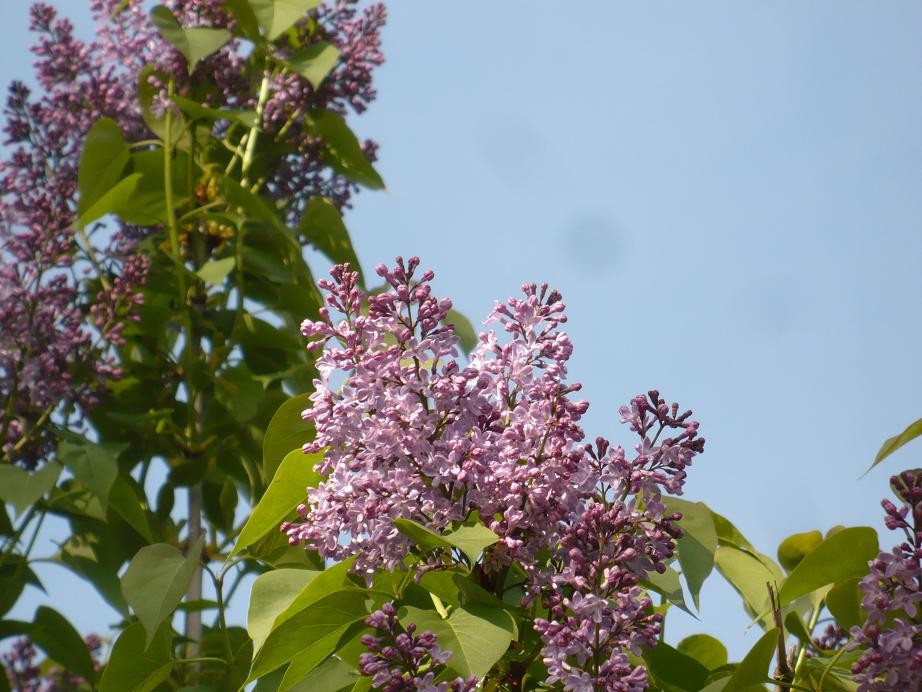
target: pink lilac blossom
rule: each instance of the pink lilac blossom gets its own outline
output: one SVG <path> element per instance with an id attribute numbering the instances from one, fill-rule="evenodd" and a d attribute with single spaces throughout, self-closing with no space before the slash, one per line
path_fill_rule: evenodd
<path id="1" fill-rule="evenodd" d="M 50 434 L 39 425 L 51 400 L 62 402 L 55 417 L 86 414 L 104 390 L 106 381 L 119 375 L 111 360 L 111 347 L 120 347 L 125 324 L 138 318 L 149 261 L 138 254 L 138 242 L 147 231 L 122 223 L 101 247 L 87 247 L 75 239 L 77 168 L 86 131 L 101 117 L 113 118 L 130 142 L 151 138 L 139 107 L 137 85 L 140 72 L 147 64 L 174 78 L 177 94 L 196 96 L 212 107 L 253 108 L 258 87 L 246 62 L 247 47 L 235 39 L 206 59 L 189 76 L 183 56 L 162 38 L 150 21 L 146 4 L 138 0 L 90 0 L 90 9 L 98 25 L 93 41 L 77 39 L 72 23 L 48 3 L 35 3 L 30 10 L 30 28 L 36 35 L 34 67 L 42 93 L 35 98 L 22 82 L 12 83 L 4 112 L 6 141 L 12 151 L 0 164 L 0 384 L 0 443 L 6 455 L 30 468 L 43 461 L 54 447 Z M 289 78 L 284 87 L 274 84 L 264 122 L 265 133 L 275 136 L 288 123 L 284 143 L 289 151 L 265 175 L 265 194 L 282 204 L 287 222 L 296 223 L 307 199 L 322 193 L 344 208 L 357 188 L 345 179 L 332 173 L 320 156 L 321 144 L 304 130 L 298 117 L 313 108 L 362 112 L 375 97 L 371 73 L 381 63 L 380 32 L 387 16 L 382 4 L 373 4 L 360 12 L 353 0 L 338 0 L 313 12 L 318 32 L 310 40 L 325 40 L 340 48 L 341 58 L 317 91 L 301 76 Z M 185 26 L 232 26 L 222 0 L 167 0 L 166 4 Z M 90 254 L 103 286 L 95 288 L 81 276 Z M 366 151 L 373 159 L 376 146 L 367 141 Z M 306 40 L 307 22 L 297 28 Z M 90 311 L 89 321 L 80 321 L 82 311 Z"/>
<path id="2" fill-rule="evenodd" d="M 681 493 L 688 466 L 705 445 L 691 414 L 665 402 L 655 390 L 633 399 L 620 415 L 640 437 L 633 459 L 603 438 L 585 446 L 579 422 L 589 404 L 570 398 L 581 386 L 565 383 L 572 344 L 559 327 L 567 321 L 560 294 L 534 285 L 523 285 L 523 296 L 495 306 L 486 324 L 497 323 L 506 335 L 483 332 L 466 368 L 459 365 L 454 330 L 444 323 L 452 303 L 431 295 L 432 271 L 417 275 L 419 259 L 398 259 L 395 268 L 376 267 L 391 290 L 365 297 L 347 264 L 334 267 L 331 280 L 317 282 L 328 295 L 320 319 L 301 324 L 311 350 L 322 350 L 316 362 L 320 376 L 303 417 L 314 422 L 317 435 L 304 451 L 325 453 L 317 469 L 324 477 L 298 509 L 301 519 L 281 526 L 292 543 L 303 543 L 334 560 L 356 555 L 355 569 L 368 575 L 378 568 L 394 569 L 406 556 L 412 544 L 394 527 L 393 519 L 409 518 L 438 531 L 476 514 L 502 539 L 487 551 L 478 569 L 492 574 L 515 560 L 529 576 L 527 603 L 539 597 L 549 614 L 533 623 L 544 644 L 542 653 L 552 681 L 569 690 L 641 690 L 648 684 L 644 668 L 630 665 L 627 654 L 655 644 L 662 620 L 638 584 L 651 571 L 663 572 L 674 551 L 680 515 L 666 512 L 662 493 Z M 543 548 L 552 555 L 548 568 L 536 557 Z"/>
<path id="3" fill-rule="evenodd" d="M 390 270 L 381 265 L 376 270 L 392 290 L 366 298 L 358 287 L 358 274 L 341 265 L 332 271 L 334 280 L 317 282 L 329 295 L 320 321 L 305 320 L 301 328 L 315 350 L 325 347 L 316 362 L 320 375 L 304 418 L 315 422 L 316 439 L 304 448 L 307 452 L 329 448 L 318 469 L 326 478 L 299 509 L 303 520 L 283 526 L 292 543 L 307 542 L 325 556 L 340 559 L 356 553 L 356 569 L 370 572 L 382 565 L 393 569 L 406 555 L 411 543 L 394 528 L 393 518 L 410 518 L 438 530 L 477 513 L 502 540 L 490 553 L 491 563 L 528 562 L 537 551 L 554 543 L 563 521 L 572 515 L 594 482 L 578 443 L 583 435 L 578 423 L 588 404 L 569 398 L 580 386 L 565 384 L 566 362 L 572 350 L 568 337 L 556 328 L 566 320 L 559 294 L 531 285 L 523 287 L 524 297 L 495 307 L 489 321 L 498 322 L 511 337 L 505 344 L 493 332 L 484 333 L 466 368 L 458 366 L 457 335 L 443 323 L 452 303 L 431 296 L 432 271 L 416 276 L 419 260 L 414 257 Z"/>
<path id="4" fill-rule="evenodd" d="M 641 655 L 640 645 L 655 646 L 661 629 L 662 615 L 650 612 L 652 602 L 637 584 L 651 571 L 663 572 L 682 533 L 676 523 L 682 515 L 667 512 L 661 500 L 663 491 L 681 493 L 686 469 L 695 455 L 703 451 L 704 440 L 697 437 L 698 423 L 690 419 L 691 411 L 680 414 L 678 404 L 668 405 L 655 390 L 633 399 L 630 406 L 621 408 L 621 417 L 641 438 L 635 458 L 628 462 L 623 449 L 602 438 L 584 449 L 594 471 L 594 493 L 585 503 L 583 512 L 569 522 L 552 558 L 553 572 L 535 575 L 531 597 L 539 595 L 550 616 L 546 619 L 536 619 L 534 625 L 544 644 L 541 652 L 549 673 L 548 682 L 561 684 L 565 690 L 589 691 L 599 689 L 630 692 L 647 688 L 646 670 L 629 664 L 627 652 Z M 665 430 L 677 433 L 660 440 Z"/>
<path id="5" fill-rule="evenodd" d="M 372 688 L 392 692 L 407 690 L 421 690 L 427 692 L 470 692 L 476 688 L 478 682 L 475 677 L 464 679 L 459 677 L 449 682 L 435 683 L 435 679 L 443 672 L 447 661 L 451 658 L 453 652 L 440 650 L 436 635 L 429 631 L 416 635 L 416 625 L 410 623 L 403 632 L 396 617 L 397 611 L 392 603 L 387 603 L 366 618 L 365 624 L 378 631 L 379 636 L 365 634 L 361 640 L 367 651 L 359 656 L 359 667 L 362 675 L 372 677 Z"/>
<path id="6" fill-rule="evenodd" d="M 891 479 L 891 486 L 902 504 L 899 508 L 887 498 L 881 502 L 886 514 L 885 523 L 890 530 L 902 530 L 906 540 L 893 548 L 891 552 L 882 552 L 870 565 L 870 572 L 859 585 L 863 594 L 862 607 L 868 614 L 865 624 L 851 628 L 852 647 L 867 647 L 852 669 L 860 692 L 919 689 L 922 685 L 922 612 L 919 605 L 922 600 L 922 470 L 903 471 Z"/>

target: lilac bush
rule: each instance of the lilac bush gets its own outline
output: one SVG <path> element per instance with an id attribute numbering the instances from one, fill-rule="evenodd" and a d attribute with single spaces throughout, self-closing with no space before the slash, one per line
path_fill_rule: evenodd
<path id="1" fill-rule="evenodd" d="M 419 259 L 398 259 L 395 268 L 376 267 L 390 290 L 368 297 L 358 288 L 358 274 L 340 264 L 319 284 L 328 297 L 321 321 L 305 320 L 301 329 L 318 355 L 319 378 L 304 418 L 313 422 L 317 433 L 306 452 L 326 451 L 317 468 L 323 479 L 298 509 L 301 519 L 281 526 L 291 543 L 302 543 L 335 560 L 355 556 L 354 569 L 370 578 L 377 569 L 396 569 L 413 545 L 395 526 L 394 519 L 410 519 L 438 532 L 477 517 L 501 539 L 487 550 L 476 570 L 487 587 L 513 563 L 525 572 L 527 584 L 526 605 L 539 600 L 549 617 L 534 620 L 549 678 L 569 689 L 645 690 L 646 670 L 629 663 L 627 654 L 656 644 L 662 619 L 638 584 L 651 571 L 664 571 L 681 531 L 661 500 L 662 492 L 681 493 L 687 467 L 704 446 L 695 421 L 652 391 L 621 408 L 621 417 L 641 439 L 633 459 L 603 438 L 585 446 L 579 422 L 589 403 L 571 398 L 581 385 L 565 382 L 572 345 L 560 326 L 567 321 L 561 295 L 545 286 L 523 285 L 523 296 L 496 305 L 487 320 L 503 329 L 482 333 L 465 367 L 458 362 L 458 337 L 446 320 L 452 303 L 431 294 L 432 271 L 418 273 Z M 445 568 L 444 557 L 429 557 L 424 569 Z"/>
<path id="2" fill-rule="evenodd" d="M 114 120 L 127 140 L 143 150 L 152 136 L 139 99 L 139 79 L 144 69 L 153 70 L 147 80 L 162 89 L 150 108 L 154 114 L 176 106 L 168 101 L 165 81 L 172 80 L 174 93 L 211 108 L 256 109 L 263 77 L 246 60 L 251 47 L 236 38 L 200 62 L 190 74 L 183 55 L 162 37 L 148 17 L 149 7 L 139 0 L 92 0 L 89 5 L 97 25 L 94 39 L 85 41 L 75 36 L 73 24 L 48 3 L 32 5 L 30 27 L 37 37 L 33 50 L 40 95 L 36 96 L 21 82 L 12 83 L 4 112 L 8 155 L 0 164 L 0 443 L 4 459 L 32 469 L 48 457 L 55 444 L 47 424 L 53 414 L 59 424 L 78 427 L 120 370 L 114 363 L 113 351 L 122 345 L 122 331 L 139 316 L 150 267 L 149 257 L 139 252 L 139 242 L 159 227 L 143 228 L 124 223 L 76 235 L 79 160 L 87 131 L 103 116 Z M 383 62 L 379 36 L 387 15 L 382 3 L 359 9 L 355 0 L 340 0 L 320 7 L 294 28 L 303 46 L 325 42 L 337 48 L 340 56 L 328 77 L 315 88 L 305 77 L 278 69 L 266 70 L 266 101 L 262 106 L 262 137 L 274 139 L 281 153 L 275 164 L 251 185 L 275 202 L 288 223 L 297 224 L 308 199 L 324 194 L 342 209 L 358 187 L 332 171 L 321 155 L 322 142 L 306 130 L 303 116 L 312 109 L 362 112 L 376 96 L 372 81 L 373 69 Z M 185 27 L 234 27 L 234 22 L 219 0 L 169 0 L 166 5 Z M 239 125 L 221 121 L 215 127 L 214 142 L 239 147 L 245 134 Z M 372 159 L 377 145 L 365 142 L 365 154 Z M 275 60 L 287 57 L 286 49 L 277 45 Z M 200 181 L 199 189 L 208 190 L 213 179 Z M 213 194 L 199 202 L 215 202 Z"/>
<path id="3" fill-rule="evenodd" d="M 903 471 L 891 479 L 891 487 L 902 504 L 898 507 L 888 499 L 882 501 L 887 529 L 902 531 L 906 540 L 887 552 L 882 552 L 870 566 L 870 572 L 859 584 L 863 593 L 862 606 L 868 615 L 864 624 L 852 628 L 853 646 L 867 647 L 852 669 L 861 692 L 901 689 L 918 689 L 922 684 L 922 599 L 922 470 Z"/>

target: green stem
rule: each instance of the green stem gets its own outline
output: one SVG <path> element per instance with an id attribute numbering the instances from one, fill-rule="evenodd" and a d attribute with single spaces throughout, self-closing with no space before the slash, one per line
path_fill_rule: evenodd
<path id="1" fill-rule="evenodd" d="M 163 151 L 164 155 L 164 179 L 167 226 L 171 254 L 177 267 L 179 294 L 179 302 L 178 309 L 183 310 L 186 304 L 186 288 L 184 270 L 184 264 L 182 260 L 179 242 L 179 233 L 175 213 L 175 204 L 173 192 L 172 163 L 174 144 L 172 140 L 173 118 L 172 108 L 167 108 L 165 115 L 165 130 Z M 172 98 L 174 85 L 171 78 L 168 85 L 168 94 Z"/>
<path id="2" fill-rule="evenodd" d="M 812 636 L 813 629 L 814 629 L 821 613 L 823 606 L 823 602 L 821 602 L 812 610 L 810 618 L 807 624 L 807 633 Z M 803 643 L 799 645 L 799 649 L 794 668 L 795 675 L 799 670 L 802 663 L 806 656 L 807 645 Z"/>
<path id="3" fill-rule="evenodd" d="M 186 657 L 188 658 L 177 659 L 175 663 L 185 664 L 206 663 L 220 663 L 226 666 L 230 666 L 229 662 L 217 657 Z"/>
<path id="4" fill-rule="evenodd" d="M 233 651 L 226 622 L 225 609 L 225 602 L 223 594 L 223 570 L 217 575 L 210 567 L 205 567 L 211 577 L 214 585 L 218 607 L 218 622 L 223 635 L 223 641 L 228 663 L 232 663 L 234 659 Z"/>
<path id="5" fill-rule="evenodd" d="M 13 552 L 26 529 L 36 514 L 36 509 L 37 505 L 31 505 L 24 516 L 19 526 L 12 535 L 5 542 L 2 549 L 2 553 L 0 553 L 0 569 L 4 566 L 8 558 Z"/>
<path id="6" fill-rule="evenodd" d="M 75 226 L 76 232 L 82 243 L 77 242 L 77 246 L 84 250 L 91 263 L 96 270 L 97 274 L 104 289 L 108 291 L 110 286 L 101 263 L 96 255 L 89 238 L 84 228 Z"/>
<path id="7" fill-rule="evenodd" d="M 243 187 L 248 187 L 249 183 L 248 174 L 253 162 L 259 130 L 262 120 L 264 109 L 270 93 L 270 72 L 265 69 L 263 76 L 258 97 L 255 114 L 255 122 L 247 136 L 246 148 L 243 157 L 241 170 L 242 178 L 241 183 Z"/>

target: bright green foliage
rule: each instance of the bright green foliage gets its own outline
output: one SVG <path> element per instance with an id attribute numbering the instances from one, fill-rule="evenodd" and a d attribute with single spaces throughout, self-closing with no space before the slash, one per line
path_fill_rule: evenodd
<path id="1" fill-rule="evenodd" d="M 147 632 L 145 646 L 149 646 L 162 622 L 175 610 L 188 588 L 199 561 L 205 537 L 201 536 L 186 557 L 174 547 L 162 543 L 143 548 L 135 555 L 122 579 L 122 591 L 126 600 L 136 614 Z"/>
<path id="2" fill-rule="evenodd" d="M 781 586 L 779 596 L 782 606 L 821 587 L 854 577 L 860 577 L 867 573 L 868 562 L 878 555 L 879 550 L 876 531 L 867 527 L 855 527 L 842 530 L 832 535 L 803 557 Z"/>
<path id="3" fill-rule="evenodd" d="M 167 623 L 158 629 L 148 646 L 143 626 L 139 623 L 135 623 L 124 630 L 116 641 L 101 679 L 99 688 L 100 692 L 148 692 L 155 689 L 169 675 L 175 664 L 171 652 L 171 630 Z"/>
<path id="4" fill-rule="evenodd" d="M 218 50 L 231 39 L 231 33 L 223 29 L 201 28 L 183 28 L 169 9 L 160 4 L 151 11 L 151 17 L 154 24 L 163 37 L 173 45 L 186 58 L 188 72 L 192 72 L 199 61 Z"/>
<path id="5" fill-rule="evenodd" d="M 411 606 L 401 609 L 399 616 L 403 624 L 415 623 L 420 631 L 431 631 L 437 635 L 440 645 L 454 653 L 448 665 L 463 677 L 474 676 L 483 677 L 502 656 L 515 635 L 515 622 L 506 610 L 471 604 L 464 607 L 455 608 L 445 619 L 434 610 L 424 610 Z"/>
<path id="6" fill-rule="evenodd" d="M 808 532 L 795 534 L 787 538 L 780 544 L 777 552 L 778 556 L 778 560 L 782 567 L 789 572 L 793 570 L 807 554 L 823 541 L 823 536 L 821 532 L 815 530 Z"/>

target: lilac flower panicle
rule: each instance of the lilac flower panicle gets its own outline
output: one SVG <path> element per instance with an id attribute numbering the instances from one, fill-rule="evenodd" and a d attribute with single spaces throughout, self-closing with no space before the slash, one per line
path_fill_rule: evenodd
<path id="1" fill-rule="evenodd" d="M 452 304 L 431 295 L 432 272 L 417 273 L 419 259 L 413 258 L 389 270 L 381 265 L 376 269 L 392 290 L 366 298 L 357 285 L 357 275 L 342 265 L 332 271 L 333 280 L 317 282 L 329 295 L 320 321 L 305 321 L 301 328 L 314 350 L 324 348 L 316 361 L 320 375 L 304 418 L 314 422 L 317 434 L 305 451 L 328 450 L 318 469 L 326 479 L 310 492 L 308 503 L 301 508 L 302 520 L 282 527 L 293 543 L 305 542 L 334 560 L 356 554 L 356 570 L 369 572 L 380 566 L 392 568 L 406 556 L 411 543 L 394 528 L 393 518 L 410 518 L 439 531 L 477 511 L 502 539 L 488 558 L 497 565 L 516 559 L 528 562 L 538 549 L 554 544 L 563 521 L 572 515 L 594 482 L 579 443 L 583 435 L 578 423 L 588 404 L 569 398 L 579 387 L 565 384 L 566 362 L 572 350 L 567 336 L 556 329 L 565 319 L 558 294 L 532 285 L 524 287 L 524 297 L 496 307 L 491 316 L 512 338 L 502 344 L 495 333 L 484 334 L 465 369 L 457 363 L 457 336 L 443 323 Z"/>
<path id="2" fill-rule="evenodd" d="M 392 692 L 403 690 L 424 690 L 428 692 L 470 692 L 476 688 L 478 681 L 474 676 L 467 679 L 458 677 L 449 682 L 434 683 L 444 670 L 445 664 L 452 656 L 452 652 L 439 649 L 436 635 L 429 631 L 417 635 L 415 625 L 411 624 L 402 632 L 396 616 L 397 610 L 392 603 L 387 603 L 366 618 L 365 624 L 378 631 L 379 636 L 367 634 L 362 637 L 362 643 L 368 650 L 360 655 L 359 664 L 361 675 L 373 677 L 372 684 L 374 688 Z"/>
<path id="3" fill-rule="evenodd" d="M 667 405 L 654 390 L 621 408 L 621 417 L 641 439 L 634 458 L 628 461 L 622 448 L 601 437 L 584 449 L 593 469 L 596 484 L 581 513 L 569 523 L 555 551 L 556 572 L 536 576 L 531 597 L 540 596 L 550 618 L 535 620 L 534 627 L 543 641 L 542 655 L 549 672 L 548 682 L 561 684 L 565 690 L 645 690 L 648 684 L 645 668 L 630 665 L 627 653 L 641 655 L 641 645 L 655 647 L 662 624 L 662 614 L 652 612 L 652 602 L 638 584 L 650 571 L 663 572 L 682 533 L 676 523 L 682 515 L 667 512 L 661 500 L 663 492 L 681 493 L 688 464 L 703 450 L 704 440 L 698 437 L 698 423 L 690 419 L 691 411 L 680 414 L 678 404 Z"/>
<path id="4" fill-rule="evenodd" d="M 891 479 L 891 487 L 902 504 L 898 506 L 886 498 L 881 503 L 885 511 L 885 523 L 889 529 L 902 532 L 906 539 L 889 552 L 882 552 L 870 564 L 870 573 L 858 584 L 863 594 L 862 607 L 868 614 L 865 623 L 851 628 L 852 648 L 867 647 L 852 668 L 860 692 L 884 690 L 922 689 L 922 605 L 922 512 L 922 470 L 903 471 Z"/>
<path id="5" fill-rule="evenodd" d="M 432 271 L 418 273 L 419 259 L 399 260 L 394 268 L 376 267 L 390 290 L 368 297 L 358 288 L 358 274 L 339 264 L 319 285 L 328 295 L 319 320 L 305 320 L 302 332 L 317 355 L 319 377 L 303 418 L 315 422 L 316 438 L 305 446 L 306 453 L 327 450 L 317 468 L 324 478 L 298 510 L 302 518 L 281 527 L 292 543 L 304 543 L 333 560 L 355 555 L 354 569 L 369 576 L 378 568 L 393 569 L 407 556 L 411 543 L 394 528 L 393 519 L 409 518 L 440 532 L 476 512 L 501 539 L 487 550 L 477 570 L 486 575 L 516 561 L 525 571 L 529 581 L 526 603 L 540 597 L 549 617 L 535 620 L 550 681 L 568 690 L 642 690 L 648 685 L 645 668 L 631 665 L 628 654 L 656 644 L 662 619 L 639 584 L 651 571 L 662 572 L 674 553 L 680 515 L 667 512 L 662 493 L 681 493 L 687 468 L 705 444 L 690 413 L 666 402 L 653 390 L 622 408 L 622 418 L 641 439 L 632 458 L 602 437 L 586 446 L 579 423 L 589 404 L 571 397 L 581 387 L 565 382 L 572 345 L 560 328 L 567 320 L 560 294 L 535 285 L 523 285 L 523 296 L 495 306 L 487 321 L 500 329 L 483 333 L 465 368 L 458 364 L 455 333 L 443 323 L 452 304 L 431 294 Z M 375 658 L 375 675 L 392 676 L 392 667 Z M 423 569 L 442 567 L 442 557 L 427 557 Z M 552 558 L 548 567 L 535 556 L 549 551 Z M 383 624 L 387 611 L 372 618 Z"/>

